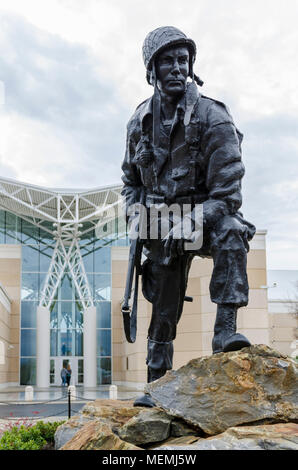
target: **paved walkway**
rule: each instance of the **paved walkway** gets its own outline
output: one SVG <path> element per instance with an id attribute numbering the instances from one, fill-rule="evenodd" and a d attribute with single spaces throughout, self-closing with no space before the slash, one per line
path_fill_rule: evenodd
<path id="1" fill-rule="evenodd" d="M 10 428 L 14 425 L 20 426 L 22 424 L 27 425 L 36 423 L 38 420 L 49 421 L 58 421 L 68 419 L 68 399 L 66 387 L 50 387 L 46 389 L 39 389 L 34 387 L 33 401 L 25 401 L 25 386 L 19 386 L 17 387 L 11 387 L 4 389 L 0 389 L 0 436 L 6 430 Z M 88 401 L 92 401 L 96 399 L 109 399 L 109 385 L 106 386 L 99 386 L 95 388 L 85 388 L 81 386 L 76 387 L 76 393 L 77 399 L 71 401 L 71 415 L 77 414 Z M 142 395 L 142 391 L 118 386 L 118 399 L 123 400 L 135 399 L 138 396 Z"/>
<path id="2" fill-rule="evenodd" d="M 29 403 L 1 405 L 0 408 L 0 419 L 23 418 L 37 418 L 41 419 L 51 417 L 57 417 L 59 416 L 68 418 L 68 402 L 60 403 L 54 403 L 42 404 L 37 402 L 33 404 Z M 79 412 L 86 402 L 71 401 L 71 414 L 73 415 Z"/>
<path id="3" fill-rule="evenodd" d="M 47 388 L 41 389 L 33 386 L 34 390 L 33 401 L 37 401 L 42 402 L 54 400 L 59 400 L 64 397 L 67 401 L 67 387 L 55 386 Z M 102 385 L 95 388 L 86 388 L 82 386 L 76 386 L 76 395 L 84 400 L 94 400 L 98 398 L 109 398 L 109 385 Z M 4 389 L 0 389 L 0 405 L 8 402 L 11 403 L 16 403 L 25 402 L 25 386 L 20 386 L 16 387 L 11 387 Z M 122 386 L 118 386 L 118 399 L 133 399 L 138 396 L 142 395 L 142 391 L 134 389 L 130 389 Z"/>

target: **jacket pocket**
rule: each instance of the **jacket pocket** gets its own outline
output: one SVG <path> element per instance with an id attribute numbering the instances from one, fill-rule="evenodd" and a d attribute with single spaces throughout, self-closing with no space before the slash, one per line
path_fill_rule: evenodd
<path id="1" fill-rule="evenodd" d="M 188 145 L 195 148 L 199 149 L 200 144 L 201 130 L 201 124 L 198 118 L 194 119 L 194 117 L 185 128 L 185 140 Z"/>

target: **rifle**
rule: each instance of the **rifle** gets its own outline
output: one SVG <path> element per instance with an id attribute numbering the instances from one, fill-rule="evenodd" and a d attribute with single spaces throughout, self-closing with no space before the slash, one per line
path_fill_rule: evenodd
<path id="1" fill-rule="evenodd" d="M 122 312 L 125 335 L 128 342 L 134 343 L 136 339 L 137 325 L 137 311 L 138 291 L 139 277 L 142 271 L 141 262 L 143 243 L 139 238 L 141 222 L 143 221 L 139 220 L 139 224 L 136 228 L 138 232 L 137 238 L 131 240 L 129 255 L 129 259 L 124 298 L 121 309 Z M 131 295 L 133 280 L 135 274 L 135 281 L 134 296 L 132 308 L 129 306 L 129 302 Z"/>
<path id="2" fill-rule="evenodd" d="M 141 232 L 140 227 L 143 227 L 144 221 L 141 216 L 139 219 L 139 223 L 136 228 L 138 236 L 131 240 L 129 255 L 128 269 L 127 274 L 124 298 L 121 309 L 123 317 L 124 330 L 126 338 L 129 343 L 133 343 L 136 341 L 137 323 L 137 311 L 138 291 L 139 277 L 142 273 L 141 260 L 142 255 L 143 243 L 139 236 Z M 129 302 L 131 295 L 133 280 L 135 275 L 135 281 L 134 296 L 132 308 L 129 306 Z M 183 301 L 192 302 L 194 298 L 187 296 L 185 296 Z M 144 194 L 142 194 L 142 204 L 144 201 Z"/>

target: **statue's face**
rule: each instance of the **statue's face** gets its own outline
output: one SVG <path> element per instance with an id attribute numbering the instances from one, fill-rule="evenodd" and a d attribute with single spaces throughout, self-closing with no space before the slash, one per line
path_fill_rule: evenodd
<path id="1" fill-rule="evenodd" d="M 174 46 L 165 50 L 159 54 L 156 60 L 157 79 L 162 92 L 169 95 L 178 95 L 184 92 L 186 87 L 186 83 L 189 71 L 189 52 L 187 47 L 181 46 Z"/>

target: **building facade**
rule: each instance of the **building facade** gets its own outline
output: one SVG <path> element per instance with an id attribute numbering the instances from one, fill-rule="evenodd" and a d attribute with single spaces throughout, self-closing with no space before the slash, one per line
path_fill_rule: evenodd
<path id="1" fill-rule="evenodd" d="M 118 208 L 121 201 L 119 186 L 112 186 L 90 191 L 51 190 L 2 179 L 0 185 L 0 280 L 2 287 L 0 293 L 0 353 L 3 352 L 0 364 L 0 386 L 12 384 L 45 386 L 61 384 L 60 371 L 67 363 L 71 363 L 73 383 L 93 386 L 112 383 L 111 276 L 111 250 L 113 246 L 127 245 L 126 228 L 123 218 L 118 215 Z"/>
<path id="2" fill-rule="evenodd" d="M 298 270 L 268 270 L 268 307 L 270 323 L 270 344 L 276 349 L 285 354 L 294 358 L 298 358 Z"/>

